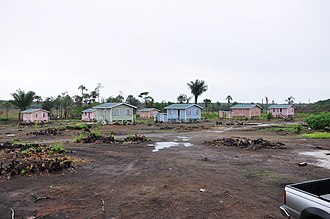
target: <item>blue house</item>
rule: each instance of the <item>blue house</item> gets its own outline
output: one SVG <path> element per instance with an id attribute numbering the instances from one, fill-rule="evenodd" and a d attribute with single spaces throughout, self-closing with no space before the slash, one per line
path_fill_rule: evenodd
<path id="1" fill-rule="evenodd" d="M 166 120 L 162 122 L 165 122 L 170 121 L 175 122 L 188 122 L 199 121 L 201 118 L 201 110 L 204 108 L 196 104 L 173 104 L 163 108 L 166 110 L 167 110 L 166 116 Z"/>

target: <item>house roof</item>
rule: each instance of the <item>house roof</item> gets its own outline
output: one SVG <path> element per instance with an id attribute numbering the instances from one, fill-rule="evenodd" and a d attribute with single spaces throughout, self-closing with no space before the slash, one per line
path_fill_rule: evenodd
<path id="1" fill-rule="evenodd" d="M 197 104 L 173 104 L 171 105 L 170 105 L 164 108 L 165 109 L 187 109 L 193 106 L 195 106 L 202 109 L 204 108 L 202 107 Z"/>
<path id="2" fill-rule="evenodd" d="M 121 105 L 125 105 L 132 108 L 136 108 L 138 107 L 125 103 L 105 103 L 92 107 L 95 109 L 105 109 L 109 108 L 108 109 L 116 107 Z"/>
<path id="3" fill-rule="evenodd" d="M 83 113 L 87 112 L 85 113 L 91 112 L 95 112 L 96 110 L 97 109 L 90 108 L 82 111 Z"/>
<path id="4" fill-rule="evenodd" d="M 234 109 L 250 109 L 254 107 L 257 107 L 261 109 L 262 107 L 257 104 L 236 104 L 236 105 L 229 108 Z"/>
<path id="5" fill-rule="evenodd" d="M 293 105 L 285 104 L 274 104 L 276 105 L 272 105 L 267 108 L 272 109 L 286 109 L 290 107 L 293 107 Z"/>
<path id="6" fill-rule="evenodd" d="M 49 112 L 49 111 L 42 109 L 28 109 L 21 112 L 22 113 L 33 113 L 38 111 L 42 111 L 50 113 Z"/>
<path id="7" fill-rule="evenodd" d="M 138 111 L 143 112 L 149 112 L 154 110 L 157 111 L 161 111 L 155 108 L 144 108 Z"/>

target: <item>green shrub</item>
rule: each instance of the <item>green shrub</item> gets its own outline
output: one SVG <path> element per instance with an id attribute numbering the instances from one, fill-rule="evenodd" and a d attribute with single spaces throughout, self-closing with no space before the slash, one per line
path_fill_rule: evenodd
<path id="1" fill-rule="evenodd" d="M 308 134 L 304 134 L 301 136 L 305 138 L 318 139 L 330 139 L 330 133 L 324 132 L 313 132 L 315 133 Z"/>
<path id="2" fill-rule="evenodd" d="M 266 114 L 266 118 L 268 121 L 272 119 L 273 117 L 271 112 L 269 112 Z"/>
<path id="3" fill-rule="evenodd" d="M 88 135 L 85 133 L 80 133 L 78 137 L 74 138 L 74 142 L 79 142 L 84 139 L 87 138 Z"/>
<path id="4" fill-rule="evenodd" d="M 292 128 L 294 133 L 300 134 L 302 132 L 303 128 L 303 126 L 299 124 L 297 125 L 296 125 Z"/>
<path id="5" fill-rule="evenodd" d="M 210 120 L 214 119 L 218 119 L 219 117 L 219 113 L 217 112 L 202 112 L 201 117 L 203 119 Z"/>
<path id="6" fill-rule="evenodd" d="M 319 130 L 320 129 L 324 129 L 326 127 L 330 127 L 330 112 L 323 112 L 323 113 L 311 115 L 307 118 L 306 117 L 305 121 L 308 125 L 310 127 L 313 129 Z"/>
<path id="7" fill-rule="evenodd" d="M 56 154 L 57 152 L 57 154 L 66 152 L 66 150 L 61 143 L 57 143 L 51 146 L 50 147 L 50 151 L 52 154 Z"/>
<path id="8" fill-rule="evenodd" d="M 99 129 L 94 129 L 90 132 L 93 134 L 97 137 L 101 137 L 102 135 Z"/>

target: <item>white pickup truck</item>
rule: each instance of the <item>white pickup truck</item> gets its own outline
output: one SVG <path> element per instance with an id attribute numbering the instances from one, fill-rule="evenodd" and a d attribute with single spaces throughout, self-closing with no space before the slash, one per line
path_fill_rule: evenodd
<path id="1" fill-rule="evenodd" d="M 288 185 L 287 184 L 284 190 L 284 204 L 280 208 L 282 215 L 287 218 L 306 219 L 330 219 L 330 177 L 325 179 L 316 180 Z"/>

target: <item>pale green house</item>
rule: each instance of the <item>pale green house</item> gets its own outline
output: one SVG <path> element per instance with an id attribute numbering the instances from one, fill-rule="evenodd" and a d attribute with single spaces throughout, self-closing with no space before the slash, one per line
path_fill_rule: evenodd
<path id="1" fill-rule="evenodd" d="M 134 122 L 135 118 L 135 109 L 138 107 L 125 103 L 103 103 L 92 108 L 96 109 L 96 118 L 97 122 L 108 123 L 112 124 L 113 123 L 118 122 L 122 123 L 129 122 Z"/>

